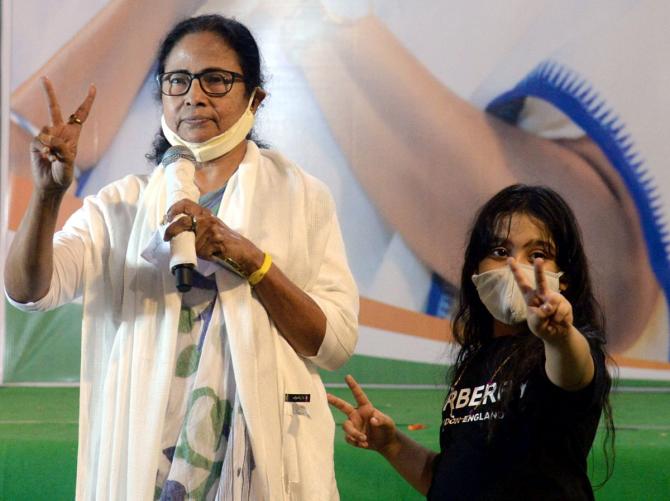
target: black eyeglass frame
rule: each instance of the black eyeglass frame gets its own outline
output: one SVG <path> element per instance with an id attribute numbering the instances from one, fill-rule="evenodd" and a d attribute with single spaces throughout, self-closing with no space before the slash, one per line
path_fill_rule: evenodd
<path id="1" fill-rule="evenodd" d="M 211 97 L 222 97 L 228 94 L 232 89 L 236 81 L 245 82 L 244 75 L 229 70 L 221 69 L 207 69 L 195 74 L 185 70 L 167 72 L 161 73 L 156 75 L 156 80 L 161 94 L 172 97 L 187 95 L 194 79 L 198 79 L 200 83 L 201 88 L 205 94 Z M 224 73 L 231 76 L 230 88 L 226 92 L 220 93 L 213 93 L 206 90 L 199 77 L 210 73 Z M 167 75 L 172 75 L 174 74 L 181 74 L 189 76 L 189 83 L 184 92 L 176 94 L 169 94 L 163 91 L 162 84 L 163 78 Z"/>

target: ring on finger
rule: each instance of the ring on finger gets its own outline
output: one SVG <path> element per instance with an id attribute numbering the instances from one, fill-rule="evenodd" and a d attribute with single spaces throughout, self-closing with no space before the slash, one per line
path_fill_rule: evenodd
<path id="1" fill-rule="evenodd" d="M 68 123 L 73 124 L 83 125 L 83 121 L 73 113 L 73 114 L 70 115 L 68 119 Z"/>
<path id="2" fill-rule="evenodd" d="M 191 215 L 191 226 L 189 230 L 190 231 L 191 231 L 194 233 L 196 233 L 197 229 L 197 221 L 195 216 Z"/>
<path id="3" fill-rule="evenodd" d="M 241 276 L 245 278 L 247 278 L 247 276 L 241 266 L 237 261 L 230 257 L 226 256 L 224 256 L 223 261 L 229 265 L 231 267 Z"/>

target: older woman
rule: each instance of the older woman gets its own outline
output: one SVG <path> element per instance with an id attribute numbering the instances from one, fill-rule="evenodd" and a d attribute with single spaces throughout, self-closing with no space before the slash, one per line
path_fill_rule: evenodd
<path id="1" fill-rule="evenodd" d="M 198 161 L 194 181 L 201 194 L 199 204 L 185 199 L 167 208 L 165 170 L 159 165 L 150 176 L 128 176 L 89 198 L 59 233 L 53 233 L 60 202 L 72 179 L 78 139 L 95 98 L 94 86 L 80 107 L 65 121 L 49 79 L 44 82 L 52 124 L 43 128 L 31 145 L 36 190 L 10 249 L 5 272 L 6 293 L 13 303 L 26 310 L 52 308 L 82 296 L 84 306 L 77 497 L 81 499 L 302 499 L 337 499 L 332 460 L 333 421 L 316 367 L 337 368 L 351 356 L 356 340 L 357 292 L 348 267 L 333 203 L 327 188 L 276 152 L 262 149 L 246 138 L 263 97 L 260 57 L 254 39 L 244 26 L 218 15 L 187 19 L 174 27 L 160 47 L 156 67 L 163 112 L 162 126 L 150 157 L 159 160 L 170 144 L 189 145 Z M 199 261 L 192 290 L 181 295 L 165 261 L 163 247 L 156 243 L 186 231 L 194 231 Z M 215 265 L 211 263 L 235 263 L 235 273 Z"/>

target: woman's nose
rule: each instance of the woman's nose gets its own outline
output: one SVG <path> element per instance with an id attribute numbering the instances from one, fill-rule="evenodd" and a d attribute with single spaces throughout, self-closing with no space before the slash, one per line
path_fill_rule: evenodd
<path id="1" fill-rule="evenodd" d="M 188 91 L 185 96 L 186 102 L 191 105 L 196 104 L 205 100 L 206 98 L 206 94 L 203 90 L 201 86 L 199 78 L 194 78 Z"/>

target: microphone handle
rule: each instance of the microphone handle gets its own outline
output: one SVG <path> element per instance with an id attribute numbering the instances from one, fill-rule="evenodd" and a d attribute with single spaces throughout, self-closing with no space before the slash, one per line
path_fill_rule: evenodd
<path id="1" fill-rule="evenodd" d="M 191 231 L 184 231 L 171 239 L 170 246 L 171 252 L 170 269 L 175 277 L 177 289 L 181 292 L 187 292 L 191 289 L 193 273 L 197 259 L 195 248 L 195 234 Z M 169 206 L 184 198 L 188 199 L 197 203 L 199 196 L 199 191 L 194 181 L 195 173 L 195 166 L 191 160 L 184 158 L 178 158 L 165 166 L 167 202 Z M 180 217 L 189 217 L 185 214 Z"/>
<path id="2" fill-rule="evenodd" d="M 194 265 L 189 263 L 185 263 L 174 266 L 171 271 L 175 277 L 176 287 L 180 292 L 184 293 L 190 291 L 192 285 Z"/>
<path id="3" fill-rule="evenodd" d="M 192 285 L 192 276 L 197 258 L 195 251 L 195 234 L 191 231 L 185 231 L 173 237 L 170 241 L 170 248 L 171 252 L 170 267 L 171 271 L 176 278 L 177 289 L 181 292 L 188 292 Z"/>

